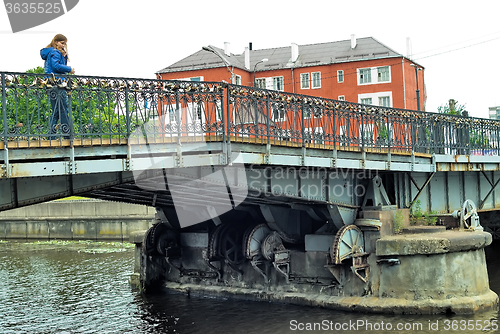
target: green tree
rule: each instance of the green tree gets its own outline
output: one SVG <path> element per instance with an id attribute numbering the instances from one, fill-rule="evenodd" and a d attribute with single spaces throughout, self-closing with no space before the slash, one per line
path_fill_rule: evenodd
<path id="1" fill-rule="evenodd" d="M 136 125 L 133 119 L 127 119 L 124 107 L 117 108 L 121 100 L 123 105 L 123 93 L 105 84 L 107 80 L 84 80 L 76 77 L 72 80 L 67 81 L 75 84 L 71 88 L 66 90 L 71 109 L 73 125 L 73 131 L 77 136 L 90 137 L 114 137 L 120 134 L 126 134 L 128 120 L 131 124 L 131 129 Z M 48 124 L 52 112 L 48 95 L 51 91 L 45 75 L 43 67 L 37 67 L 27 71 L 25 76 L 23 74 L 8 78 L 6 92 L 6 105 L 2 106 L 0 98 L 0 109 L 2 113 L 0 120 L 0 133 L 4 134 L 4 118 L 3 111 L 5 108 L 7 122 L 6 133 L 14 137 L 23 136 L 38 138 L 44 138 L 48 133 Z M 127 97 L 131 101 L 129 110 L 137 109 L 136 103 L 137 97 L 129 93 Z"/>
<path id="2" fill-rule="evenodd" d="M 450 99 L 448 103 L 449 104 L 445 104 L 438 107 L 438 112 L 442 114 L 459 115 L 465 116 L 467 117 L 468 116 L 468 112 L 466 110 L 465 104 L 459 104 L 458 101 L 454 100 L 455 99 Z"/>

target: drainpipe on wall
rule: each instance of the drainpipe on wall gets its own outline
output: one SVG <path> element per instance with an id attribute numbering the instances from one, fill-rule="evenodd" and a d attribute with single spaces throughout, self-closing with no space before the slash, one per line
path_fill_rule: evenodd
<path id="1" fill-rule="evenodd" d="M 291 46 L 291 58 L 292 64 L 291 68 L 292 76 L 292 93 L 295 93 L 295 87 L 294 72 L 294 68 L 295 64 L 298 59 L 299 55 L 299 49 L 297 44 L 296 43 L 292 43 Z"/>
<path id="2" fill-rule="evenodd" d="M 402 57 L 402 64 L 403 82 L 403 87 L 404 105 L 404 109 L 406 109 L 406 86 L 405 76 L 404 65 L 404 57 Z M 392 102 L 394 103 L 394 101 Z M 394 108 L 394 104 L 393 105 Z"/>

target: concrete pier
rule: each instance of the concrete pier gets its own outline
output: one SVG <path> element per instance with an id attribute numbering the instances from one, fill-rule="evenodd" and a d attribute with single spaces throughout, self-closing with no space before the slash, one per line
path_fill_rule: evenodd
<path id="1" fill-rule="evenodd" d="M 180 232 L 181 251 L 163 256 L 154 255 L 154 251 L 146 255 L 146 248 L 143 244 L 146 231 L 135 232 L 129 241 L 136 243 L 135 270 L 130 282 L 147 292 L 149 288 L 160 285 L 165 289 L 193 295 L 281 302 L 350 311 L 398 314 L 466 314 L 498 307 L 498 297 L 489 287 L 484 248 L 492 243 L 491 233 L 479 231 L 446 230 L 444 226 L 405 227 L 399 234 L 387 233 L 389 229 L 382 227 L 378 230 L 364 227 L 365 241 L 366 271 L 360 274 L 355 272 L 356 260 L 349 260 L 337 265 L 328 264 L 329 254 L 321 244 L 306 244 L 305 249 L 297 248 L 287 249 L 289 267 L 285 269 L 262 262 L 255 264 L 248 261 L 236 266 L 222 262 L 206 262 L 206 247 L 209 239 L 207 233 Z M 387 210 L 379 215 L 391 216 Z M 319 240 L 328 239 L 323 235 Z"/>

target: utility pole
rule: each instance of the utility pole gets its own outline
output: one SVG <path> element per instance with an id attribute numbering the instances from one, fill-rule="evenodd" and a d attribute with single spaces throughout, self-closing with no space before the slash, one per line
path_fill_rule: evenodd
<path id="1" fill-rule="evenodd" d="M 414 64 L 411 64 L 411 66 L 415 68 L 416 78 L 416 90 L 417 106 L 417 110 L 420 111 L 420 92 L 418 84 L 418 71 L 422 71 L 423 69 Z"/>

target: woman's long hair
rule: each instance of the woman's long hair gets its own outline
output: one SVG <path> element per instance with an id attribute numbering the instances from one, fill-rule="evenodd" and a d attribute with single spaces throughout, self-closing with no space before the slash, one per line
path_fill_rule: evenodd
<path id="1" fill-rule="evenodd" d="M 68 57 L 67 46 L 65 50 L 58 47 L 57 42 L 67 42 L 67 38 L 63 35 L 62 34 L 58 34 L 52 39 L 51 43 L 46 47 L 52 47 L 58 50 L 64 55 L 66 55 L 66 57 Z M 69 58 L 68 59 L 69 61 Z"/>

